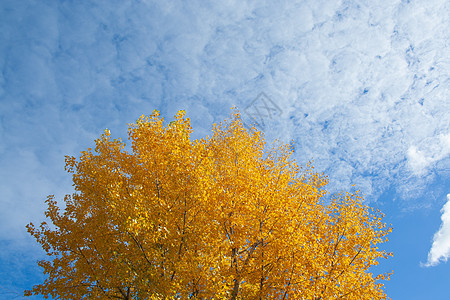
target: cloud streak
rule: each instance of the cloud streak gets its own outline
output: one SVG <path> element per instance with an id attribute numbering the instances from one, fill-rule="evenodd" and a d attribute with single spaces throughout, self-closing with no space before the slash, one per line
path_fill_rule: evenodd
<path id="1" fill-rule="evenodd" d="M 428 258 L 427 263 L 422 264 L 427 267 L 435 266 L 442 262 L 446 262 L 450 256 L 450 194 L 448 194 L 446 203 L 443 207 L 441 211 L 441 220 L 442 222 L 439 230 L 435 234 L 433 238 L 433 242 L 430 250 L 428 254 Z"/>

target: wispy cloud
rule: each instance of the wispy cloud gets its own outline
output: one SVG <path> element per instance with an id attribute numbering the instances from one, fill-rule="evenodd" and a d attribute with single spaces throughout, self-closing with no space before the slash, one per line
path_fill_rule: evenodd
<path id="1" fill-rule="evenodd" d="M 440 228 L 435 234 L 433 238 L 433 242 L 430 250 L 428 254 L 428 261 L 422 265 L 428 267 L 437 265 L 441 262 L 446 262 L 450 256 L 450 194 L 448 194 L 446 203 L 443 207 L 441 211 L 442 213 L 441 217 L 442 223 Z"/>
<path id="2" fill-rule="evenodd" d="M 169 118 L 179 109 L 186 109 L 200 135 L 204 135 L 212 123 L 228 116 L 230 107 L 234 105 L 244 110 L 259 93 L 264 92 L 284 111 L 275 125 L 266 130 L 267 137 L 296 141 L 296 159 L 302 163 L 314 159 L 318 168 L 330 175 L 335 188 L 347 188 L 354 182 L 368 195 L 376 195 L 393 182 L 397 184 L 407 175 L 427 176 L 430 166 L 447 156 L 434 150 L 429 151 L 420 143 L 428 138 L 434 141 L 437 134 L 448 134 L 449 102 L 444 99 L 449 92 L 446 30 L 450 25 L 445 13 L 449 2 L 437 0 L 424 2 L 394 1 L 288 1 L 262 4 L 258 2 L 210 4 L 194 1 L 187 5 L 181 1 L 155 2 L 129 2 L 119 5 L 110 5 L 109 1 L 97 1 L 95 5 L 73 2 L 17 4 L 21 1 L 2 1 L 0 49 L 0 94 L 4 103 L 15 103 L 2 107 L 2 134 L 9 148 L 1 147 L 5 151 L 28 144 L 38 149 L 43 142 L 60 148 L 57 153 L 62 156 L 67 149 L 76 152 L 106 127 L 123 135 L 126 123 L 134 121 L 140 114 L 148 114 L 156 108 Z"/>

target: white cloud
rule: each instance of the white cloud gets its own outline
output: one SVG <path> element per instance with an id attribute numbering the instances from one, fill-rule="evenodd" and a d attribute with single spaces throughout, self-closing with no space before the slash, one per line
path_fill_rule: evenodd
<path id="1" fill-rule="evenodd" d="M 421 144 L 422 148 L 420 151 L 416 146 L 412 146 L 408 149 L 407 156 L 409 166 L 415 175 L 419 176 L 425 174 L 430 166 L 434 163 L 441 160 L 446 157 L 450 154 L 450 134 L 445 135 L 441 134 L 441 135 L 426 139 Z"/>
<path id="2" fill-rule="evenodd" d="M 446 262 L 450 256 L 450 194 L 448 194 L 446 203 L 441 210 L 442 214 L 441 218 L 442 222 L 440 229 L 434 234 L 432 246 L 429 252 L 427 263 L 423 265 L 428 267 L 437 265 L 441 262 Z"/>

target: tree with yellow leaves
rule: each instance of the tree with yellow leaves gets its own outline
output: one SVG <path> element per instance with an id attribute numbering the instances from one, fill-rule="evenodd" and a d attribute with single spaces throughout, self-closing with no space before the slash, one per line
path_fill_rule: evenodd
<path id="1" fill-rule="evenodd" d="M 97 140 L 95 150 L 84 151 L 79 159 L 66 156 L 66 170 L 73 174 L 75 193 L 64 198 L 65 208 L 61 212 L 53 196 L 48 196 L 46 216 L 53 225 L 43 222 L 38 228 L 31 223 L 26 227 L 51 258 L 38 262 L 49 278 L 24 294 L 40 294 L 60 299 L 317 299 L 386 299 L 381 281 L 390 276 L 370 274 L 369 268 L 390 255 L 376 246 L 384 242 L 389 230 L 381 220 L 382 214 L 362 204 L 362 197 L 357 194 L 342 193 L 325 202 L 327 178 L 308 167 L 305 171 L 289 158 L 293 150 L 287 145 L 266 152 L 263 135 L 255 130 L 251 134 L 244 129 L 238 113 L 230 120 L 215 126 L 211 137 L 192 141 L 190 122 L 181 110 L 172 122 L 165 127 L 158 111 L 147 117 L 142 117 L 128 128 L 132 148 L 127 150 L 122 141 L 111 138 L 108 130 Z"/>

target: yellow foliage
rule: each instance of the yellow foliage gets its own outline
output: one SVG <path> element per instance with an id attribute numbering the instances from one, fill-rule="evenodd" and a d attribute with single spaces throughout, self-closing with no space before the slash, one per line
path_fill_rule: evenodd
<path id="1" fill-rule="evenodd" d="M 312 167 L 303 170 L 289 158 L 293 151 L 286 145 L 267 152 L 261 132 L 248 133 L 243 127 L 238 113 L 224 124 L 214 125 L 212 137 L 191 141 L 190 121 L 181 110 L 167 127 L 157 112 L 149 116 L 143 116 L 128 128 L 132 149 L 126 152 L 123 141 L 112 139 L 108 130 L 97 140 L 95 150 L 84 151 L 79 159 L 66 156 L 66 170 L 72 174 L 76 193 L 65 196 L 66 209 L 61 213 L 52 195 L 48 197 L 46 215 L 55 226 L 49 227 L 44 221 L 38 229 L 31 223 L 26 227 L 51 258 L 38 263 L 49 277 L 25 295 L 40 294 L 61 299 L 281 299 L 386 299 L 380 279 L 388 279 L 388 275 L 375 276 L 368 271 L 379 259 L 391 255 L 377 248 L 390 231 L 381 220 L 381 212 L 371 212 L 358 194 L 343 193 L 334 197 L 330 203 L 324 203 L 326 176 L 315 173 Z"/>

